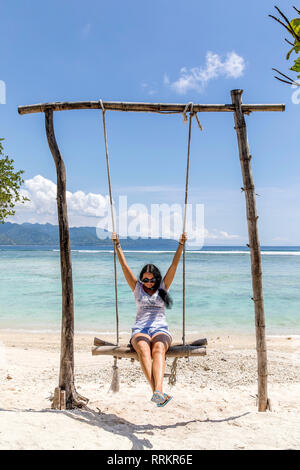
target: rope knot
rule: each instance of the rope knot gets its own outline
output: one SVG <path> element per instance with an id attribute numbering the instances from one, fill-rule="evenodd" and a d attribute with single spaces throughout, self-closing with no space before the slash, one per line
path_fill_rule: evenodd
<path id="1" fill-rule="evenodd" d="M 189 112 L 191 117 L 195 116 L 198 125 L 201 131 L 203 130 L 203 128 L 198 118 L 197 112 L 194 112 L 194 106 L 193 102 L 188 102 L 190 103 L 187 103 L 182 114 L 183 114 L 183 121 L 186 123 L 188 120 L 187 116 L 187 112 Z"/>
<path id="2" fill-rule="evenodd" d="M 101 107 L 103 114 L 104 114 L 106 110 L 105 110 L 102 99 L 99 99 L 99 103 Z"/>
<path id="3" fill-rule="evenodd" d="M 187 103 L 184 109 L 183 114 L 183 118 L 184 122 L 188 122 L 187 113 L 190 107 L 190 115 L 192 116 L 194 115 L 193 108 L 193 102 L 188 102 L 190 103 Z"/>

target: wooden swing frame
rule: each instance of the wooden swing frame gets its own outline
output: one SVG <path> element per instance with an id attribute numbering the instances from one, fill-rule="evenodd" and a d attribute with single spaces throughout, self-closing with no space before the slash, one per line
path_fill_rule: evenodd
<path id="1" fill-rule="evenodd" d="M 150 103 L 116 102 L 84 101 L 86 102 L 60 102 L 37 104 L 17 107 L 20 115 L 43 112 L 45 116 L 45 125 L 48 144 L 56 166 L 57 178 L 57 201 L 60 247 L 60 256 L 62 291 L 61 355 L 60 361 L 59 385 L 55 390 L 52 408 L 67 409 L 85 406 L 88 400 L 76 391 L 74 381 L 74 310 L 72 268 L 66 193 L 66 174 L 65 165 L 56 141 L 53 122 L 53 111 L 88 109 L 101 109 L 102 104 L 106 111 L 141 112 L 167 114 L 184 113 L 186 104 Z M 267 389 L 267 353 L 265 331 L 265 322 L 260 245 L 258 232 L 255 190 L 250 161 L 251 157 L 249 149 L 246 125 L 244 114 L 248 115 L 252 112 L 267 111 L 285 111 L 285 104 L 242 104 L 242 96 L 243 90 L 231 90 L 232 104 L 193 104 L 193 112 L 233 112 L 238 144 L 243 183 L 242 189 L 245 195 L 251 265 L 253 297 L 255 318 L 258 382 L 258 411 L 266 411 L 270 406 Z M 166 355 L 174 357 L 190 355 L 205 355 L 205 338 L 202 344 L 173 345 Z M 119 357 L 131 357 L 132 350 L 107 344 L 98 344 L 104 340 L 95 339 L 95 347 L 93 354 L 107 354 Z"/>

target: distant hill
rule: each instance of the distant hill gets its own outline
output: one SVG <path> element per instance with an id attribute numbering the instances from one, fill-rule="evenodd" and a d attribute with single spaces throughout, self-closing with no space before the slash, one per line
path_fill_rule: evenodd
<path id="1" fill-rule="evenodd" d="M 32 224 L 28 223 L 18 224 L 7 222 L 0 225 L 0 245 L 47 245 L 59 247 L 59 233 L 58 226 L 53 225 L 48 223 L 44 224 Z M 71 246 L 82 246 L 95 245 L 100 248 L 105 248 L 112 247 L 110 236 L 102 241 L 97 236 L 95 227 L 72 227 L 70 230 L 70 236 Z M 123 249 L 146 249 L 173 250 L 177 248 L 178 241 L 169 239 L 142 239 L 140 238 L 136 240 L 128 239 L 121 239 Z M 104 232 L 108 233 L 105 229 Z"/>

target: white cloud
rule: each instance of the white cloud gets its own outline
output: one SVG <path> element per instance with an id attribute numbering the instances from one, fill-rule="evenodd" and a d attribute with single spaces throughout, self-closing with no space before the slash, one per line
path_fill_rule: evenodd
<path id="1" fill-rule="evenodd" d="M 49 223 L 57 225 L 58 221 L 57 217 L 56 184 L 40 175 L 37 175 L 33 178 L 25 181 L 21 194 L 29 198 L 31 200 L 23 204 L 18 203 L 16 206 L 16 213 L 14 217 L 8 219 L 9 221 L 17 223 L 29 222 L 30 223 Z M 67 203 L 70 226 L 94 226 L 97 224 L 99 217 L 103 216 L 107 210 L 109 203 L 109 198 L 100 194 L 89 193 L 87 194 L 82 191 L 71 192 L 67 190 Z"/>
<path id="2" fill-rule="evenodd" d="M 164 78 L 163 81 L 165 85 L 169 85 L 170 84 L 170 80 L 167 74 L 164 74 Z"/>
<path id="3" fill-rule="evenodd" d="M 158 238 L 158 237 L 178 239 L 182 231 L 183 221 L 182 205 L 178 204 L 153 204 L 150 211 L 146 205 L 138 203 L 132 204 L 127 208 L 127 196 L 120 196 L 115 213 L 116 227 L 120 236 L 137 237 L 135 236 Z M 24 204 L 16 203 L 16 215 L 7 219 L 11 222 L 20 223 L 27 222 L 45 224 L 45 223 L 58 224 L 57 213 L 57 187 L 55 183 L 39 174 L 31 179 L 26 180 L 20 194 L 27 197 L 31 200 Z M 86 226 L 97 227 L 98 238 L 101 238 L 102 229 L 112 231 L 109 197 L 93 193 L 86 193 L 80 190 L 73 192 L 67 191 L 67 202 L 69 222 L 70 227 L 75 226 Z M 194 220 L 192 205 L 188 205 L 187 216 L 187 228 L 190 246 L 197 245 L 203 241 L 225 241 L 236 240 L 239 236 L 216 230 L 208 231 L 204 226 L 204 213 L 202 205 Z"/>
<path id="4" fill-rule="evenodd" d="M 214 229 L 210 231 L 204 227 L 202 237 L 202 243 L 199 244 L 198 240 L 201 239 L 201 233 L 198 235 L 196 240 L 188 240 L 187 248 L 191 248 L 196 249 L 196 248 L 201 249 L 203 245 L 211 244 L 215 245 L 220 243 L 221 244 L 227 244 L 227 242 L 235 241 L 235 242 L 239 241 L 241 244 L 244 240 L 243 237 L 234 234 L 230 234 L 227 232 Z"/>
<path id="5" fill-rule="evenodd" d="M 173 238 L 178 239 L 181 232 L 182 222 L 181 214 L 180 214 L 170 205 L 166 204 L 165 207 L 161 207 L 166 210 L 162 213 L 158 210 L 158 212 L 149 210 L 146 205 L 139 203 L 133 203 L 128 209 L 126 205 L 118 209 L 115 214 L 116 227 L 118 232 L 121 237 L 128 237 L 132 238 L 136 237 L 155 238 Z M 99 235 L 101 235 L 101 228 L 112 232 L 112 221 L 110 216 L 100 219 L 96 228 L 100 229 Z"/>
<path id="6" fill-rule="evenodd" d="M 146 82 L 142 82 L 141 85 L 141 87 L 145 92 L 146 93 L 151 96 L 157 94 L 156 84 L 151 85 Z"/>
<path id="7" fill-rule="evenodd" d="M 160 237 L 178 240 L 182 232 L 183 224 L 183 207 L 179 204 L 153 204 L 150 211 L 145 204 L 135 203 L 128 208 L 126 204 L 115 215 L 117 231 L 121 237 L 145 237 L 156 238 Z M 240 238 L 239 235 L 231 234 L 225 231 L 214 229 L 210 231 L 204 227 L 204 209 L 203 204 L 198 210 L 189 205 L 187 211 L 186 230 L 188 234 L 188 246 L 193 247 L 197 246 L 202 246 L 204 242 L 225 242 L 236 241 Z M 104 229 L 110 232 L 112 231 L 111 215 L 98 221 L 98 229 Z"/>
<path id="8" fill-rule="evenodd" d="M 172 90 L 179 94 L 184 94 L 189 91 L 193 91 L 202 92 L 209 81 L 220 76 L 224 76 L 226 78 L 237 78 L 241 76 L 245 68 L 245 62 L 244 58 L 240 56 L 233 51 L 227 54 L 225 60 L 222 60 L 218 54 L 208 51 L 206 55 L 206 61 L 205 66 L 195 67 L 188 69 L 185 67 L 181 68 L 179 78 L 171 83 L 169 78 L 165 73 L 164 78 L 164 84 L 171 87 Z"/>
<path id="9" fill-rule="evenodd" d="M 205 237 L 206 239 L 215 240 L 230 240 L 239 238 L 239 235 L 231 234 L 225 231 L 221 231 L 214 229 L 211 231 L 207 231 L 209 230 L 205 229 Z"/>
<path id="10" fill-rule="evenodd" d="M 234 234 L 228 234 L 228 232 L 222 231 L 220 231 L 220 235 L 219 238 L 228 240 L 230 239 L 234 239 L 239 238 L 239 236 Z"/>

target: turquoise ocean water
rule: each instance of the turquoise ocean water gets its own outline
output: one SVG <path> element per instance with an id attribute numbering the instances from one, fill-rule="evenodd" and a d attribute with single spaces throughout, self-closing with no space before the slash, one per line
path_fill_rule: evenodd
<path id="1" fill-rule="evenodd" d="M 215 331 L 254 333 L 254 306 L 253 308 L 249 251 L 244 247 L 206 247 L 199 251 L 186 252 L 186 333 L 192 332 L 202 334 Z M 0 249 L 1 278 L 0 283 L 0 328 L 37 331 L 60 331 L 61 297 L 59 251 L 51 247 L 2 247 Z M 82 332 L 105 333 L 114 332 L 115 318 L 113 264 L 113 252 L 81 247 L 72 251 L 75 312 L 75 329 Z M 263 279 L 267 334 L 300 334 L 300 247 L 262 247 Z M 118 267 L 119 305 L 120 331 L 129 333 L 135 318 L 135 304 L 132 293 L 125 280 L 119 264 Z M 159 251 L 137 251 L 125 252 L 128 263 L 137 276 L 144 264 L 151 262 L 157 264 L 164 276 L 172 260 L 174 252 Z M 168 322 L 171 330 L 180 330 L 182 326 L 182 264 L 180 263 L 170 290 L 174 303 L 172 310 L 166 310 Z"/>

